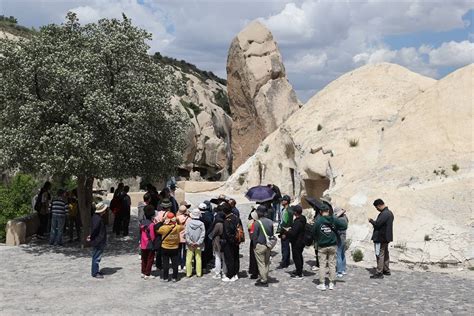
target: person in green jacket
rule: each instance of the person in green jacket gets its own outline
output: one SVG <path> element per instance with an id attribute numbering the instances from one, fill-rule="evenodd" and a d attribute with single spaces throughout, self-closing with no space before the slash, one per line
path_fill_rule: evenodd
<path id="1" fill-rule="evenodd" d="M 326 290 L 325 279 L 328 267 L 329 269 L 329 289 L 334 290 L 334 284 L 336 268 L 336 252 L 337 238 L 336 231 L 347 229 L 347 223 L 335 217 L 330 215 L 330 211 L 327 207 L 321 211 L 321 216 L 316 221 L 313 227 L 313 234 L 315 242 L 318 244 L 318 258 L 320 265 L 319 273 L 320 283 L 317 288 L 321 290 Z"/>
<path id="2" fill-rule="evenodd" d="M 277 231 L 281 239 L 282 260 L 280 264 L 276 269 L 283 269 L 287 268 L 290 264 L 290 252 L 291 254 L 290 246 L 290 242 L 285 233 L 293 224 L 293 211 L 290 205 L 291 199 L 288 195 L 284 195 L 281 199 L 281 204 L 283 207 L 280 224 Z"/>

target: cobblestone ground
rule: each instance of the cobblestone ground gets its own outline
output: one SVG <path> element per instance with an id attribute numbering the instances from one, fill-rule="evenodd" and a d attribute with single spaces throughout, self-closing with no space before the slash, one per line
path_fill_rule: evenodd
<path id="1" fill-rule="evenodd" d="M 178 283 L 163 283 L 158 279 L 145 281 L 140 278 L 140 264 L 136 241 L 111 240 L 101 265 L 102 271 L 106 275 L 104 281 L 90 278 L 90 259 L 88 250 L 79 250 L 77 244 L 55 249 L 39 241 L 19 247 L 0 246 L 0 315 L 35 313 L 33 314 L 144 314 L 288 314 L 318 313 L 333 314 L 369 314 L 376 313 L 399 314 L 472 314 L 474 307 L 473 298 L 474 280 L 456 278 L 443 274 L 424 272 L 396 272 L 382 280 L 370 280 L 367 269 L 348 267 L 348 275 L 336 283 L 335 290 L 322 292 L 316 289 L 318 275 L 310 271 L 309 263 L 313 263 L 312 248 L 305 252 L 306 277 L 302 280 L 291 280 L 288 271 L 275 269 L 280 259 L 279 248 L 275 248 L 270 274 L 273 280 L 268 288 L 256 288 L 245 272 L 248 266 L 248 243 L 241 247 L 241 279 L 229 284 L 212 278 L 210 273 L 200 278 L 193 277 L 188 279 L 183 276 Z M 245 223 L 251 204 L 245 204 L 239 206 Z M 204 197 L 190 194 L 189 199 L 195 204 Z"/>

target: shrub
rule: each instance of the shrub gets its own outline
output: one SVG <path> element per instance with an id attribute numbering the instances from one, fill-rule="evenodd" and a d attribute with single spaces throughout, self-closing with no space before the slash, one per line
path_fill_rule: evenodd
<path id="1" fill-rule="evenodd" d="M 452 166 L 452 170 L 455 172 L 457 172 L 459 170 L 459 166 L 457 164 L 453 164 Z"/>
<path id="2" fill-rule="evenodd" d="M 353 253 L 352 252 L 352 257 L 354 261 L 354 262 L 358 262 L 362 261 L 364 256 L 362 251 L 359 249 L 355 249 Z"/>
<path id="3" fill-rule="evenodd" d="M 239 185 L 243 185 L 245 181 L 245 177 L 244 175 L 240 175 L 238 179 L 238 181 Z"/>
<path id="4" fill-rule="evenodd" d="M 321 131 L 323 127 L 322 126 L 321 124 L 318 124 L 317 129 L 317 131 Z"/>
<path id="5" fill-rule="evenodd" d="M 217 105 L 221 108 L 229 115 L 231 115 L 231 111 L 227 95 L 225 91 L 220 89 L 216 91 L 218 92 L 213 92 L 215 101 Z"/>
<path id="6" fill-rule="evenodd" d="M 357 139 L 350 139 L 349 142 L 350 147 L 357 147 L 359 144 L 359 140 Z"/>
<path id="7" fill-rule="evenodd" d="M 427 234 L 424 236 L 424 240 L 426 241 L 430 241 L 432 238 L 428 235 Z"/>
<path id="8" fill-rule="evenodd" d="M 474 271 L 474 266 L 471 266 L 467 268 L 470 269 L 468 270 Z"/>
<path id="9" fill-rule="evenodd" d="M 267 143 L 264 148 L 264 151 L 265 153 L 269 151 L 269 146 Z"/>
<path id="10" fill-rule="evenodd" d="M 0 239 L 2 242 L 5 238 L 5 227 L 8 220 L 23 216 L 32 212 L 31 202 L 32 198 L 35 194 L 38 187 L 38 184 L 32 176 L 25 174 L 17 173 L 11 180 L 9 184 L 5 185 L 0 184 Z"/>

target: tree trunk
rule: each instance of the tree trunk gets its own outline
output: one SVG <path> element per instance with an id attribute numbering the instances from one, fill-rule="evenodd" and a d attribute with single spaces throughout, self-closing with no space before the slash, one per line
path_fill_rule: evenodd
<path id="1" fill-rule="evenodd" d="M 82 246 L 83 248 L 88 246 L 87 238 L 90 234 L 91 230 L 91 209 L 92 205 L 93 197 L 92 191 L 94 178 L 82 175 L 77 177 L 77 185 L 78 203 L 80 216 L 82 224 Z"/>

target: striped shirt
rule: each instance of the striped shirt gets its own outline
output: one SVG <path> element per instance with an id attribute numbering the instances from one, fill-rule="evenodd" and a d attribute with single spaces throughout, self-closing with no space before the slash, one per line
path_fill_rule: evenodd
<path id="1" fill-rule="evenodd" d="M 68 207 L 66 202 L 61 199 L 55 199 L 51 202 L 50 206 L 50 210 L 53 215 L 66 216 L 68 213 Z"/>

